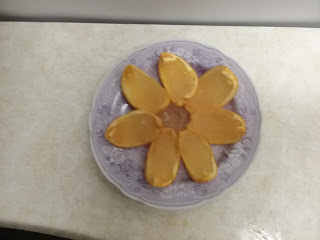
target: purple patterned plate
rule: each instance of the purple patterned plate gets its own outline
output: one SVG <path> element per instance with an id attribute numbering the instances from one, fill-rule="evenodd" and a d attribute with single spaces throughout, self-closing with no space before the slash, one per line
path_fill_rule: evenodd
<path id="1" fill-rule="evenodd" d="M 120 189 L 126 196 L 144 203 L 153 207 L 169 209 L 179 209 L 201 204 L 217 195 L 236 181 L 243 173 L 251 162 L 258 143 L 261 119 L 257 97 L 248 77 L 236 62 L 216 49 L 192 42 L 182 41 L 172 41 L 155 44 L 136 52 L 119 64 L 101 84 L 95 97 L 90 118 L 91 144 L 96 161 L 106 178 Z M 208 70 L 218 65 L 228 66 L 237 77 L 239 81 L 239 88 L 235 97 L 225 108 L 238 113 L 245 119 L 247 127 L 246 135 L 236 144 L 228 145 L 213 145 L 212 147 L 218 167 L 218 176 L 210 182 L 200 184 L 192 181 L 181 163 L 178 174 L 173 184 L 164 188 L 152 187 L 144 180 L 144 167 L 148 146 L 126 149 L 118 148 L 110 144 L 104 137 L 104 133 L 108 125 L 116 118 L 132 110 L 121 92 L 120 81 L 124 67 L 129 64 L 133 64 L 144 71 L 159 82 L 157 67 L 160 53 L 165 51 L 174 53 L 185 59 L 196 71 L 199 76 Z"/>

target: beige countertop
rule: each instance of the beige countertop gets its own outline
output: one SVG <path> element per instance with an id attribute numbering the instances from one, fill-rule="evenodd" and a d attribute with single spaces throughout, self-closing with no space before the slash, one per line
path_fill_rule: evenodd
<path id="1" fill-rule="evenodd" d="M 159 240 L 164 239 L 207 240 L 215 239 L 228 240 L 316 240 L 320 239 L 320 106 L 320 29 L 237 27 L 130 25 L 100 24 L 38 23 L 17 23 L 1 22 L 0 27 L 0 226 L 39 231 L 79 239 Z M 202 206 L 187 210 L 173 211 L 154 209 L 126 197 L 103 176 L 93 158 L 89 142 L 88 118 L 94 94 L 99 84 L 118 62 L 130 55 L 133 51 L 156 42 L 175 39 L 190 40 L 213 46 L 235 59 L 248 72 L 256 89 L 263 117 L 260 142 L 253 163 L 236 184 L 213 200 Z"/>

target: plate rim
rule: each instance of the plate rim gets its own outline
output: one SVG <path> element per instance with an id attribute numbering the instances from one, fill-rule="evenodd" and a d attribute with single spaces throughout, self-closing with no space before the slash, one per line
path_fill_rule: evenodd
<path id="1" fill-rule="evenodd" d="M 218 196 L 227 191 L 228 189 L 242 178 L 248 170 L 255 158 L 256 153 L 260 143 L 261 134 L 260 134 L 262 122 L 262 115 L 260 109 L 257 92 L 253 84 L 251 79 L 246 71 L 231 57 L 223 53 L 215 47 L 202 44 L 198 42 L 187 40 L 171 40 L 169 41 L 163 41 L 150 44 L 145 47 L 138 49 L 130 54 L 126 59 L 130 59 L 135 53 L 139 51 L 143 51 L 159 44 L 163 44 L 175 42 L 176 43 L 191 43 L 199 45 L 205 48 L 213 50 L 218 52 L 224 56 L 228 60 L 229 60 L 238 67 L 241 72 L 245 75 L 250 84 L 251 89 L 254 94 L 254 99 L 253 103 L 257 110 L 258 116 L 258 126 L 256 146 L 253 152 L 251 160 L 244 170 L 236 180 L 227 185 L 224 189 L 219 191 L 215 196 L 211 196 L 207 198 L 199 200 L 199 202 L 183 205 L 170 205 L 156 204 L 145 200 L 128 192 L 105 171 L 104 168 L 100 162 L 93 144 L 92 125 L 93 110 L 95 106 L 96 99 L 101 88 L 106 79 L 108 79 L 112 74 L 115 69 L 123 64 L 127 60 L 122 60 L 112 68 L 112 69 L 101 81 L 95 92 L 92 102 L 91 110 L 89 114 L 89 129 L 90 145 L 95 161 L 103 175 L 126 196 L 132 199 L 154 208 L 168 210 L 180 210 L 189 209 L 204 205 L 206 203 L 214 200 Z"/>

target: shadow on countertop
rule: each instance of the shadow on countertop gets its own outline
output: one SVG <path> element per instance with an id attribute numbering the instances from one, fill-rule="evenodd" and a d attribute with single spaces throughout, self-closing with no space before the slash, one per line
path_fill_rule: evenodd
<path id="1" fill-rule="evenodd" d="M 21 230 L 10 229 L 4 228 L 0 228 L 0 239 L 3 240 L 69 240 L 69 239 L 57 237 L 49 235 L 32 232 L 25 231 Z"/>

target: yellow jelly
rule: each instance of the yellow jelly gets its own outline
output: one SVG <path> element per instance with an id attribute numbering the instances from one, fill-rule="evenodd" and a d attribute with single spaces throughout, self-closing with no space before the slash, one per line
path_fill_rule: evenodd
<path id="1" fill-rule="evenodd" d="M 177 174 L 180 160 L 180 156 L 178 148 L 178 144 L 177 135 L 175 131 L 169 128 L 162 128 L 155 140 L 151 144 L 148 154 L 145 167 L 145 179 L 150 185 L 160 187 L 164 187 L 170 185 L 174 180 Z"/>
<path id="2" fill-rule="evenodd" d="M 169 105 L 170 101 L 169 97 L 165 89 L 160 86 L 156 81 L 144 72 L 138 68 L 132 65 L 128 65 L 124 70 L 122 77 L 121 84 L 122 91 L 124 95 L 129 102 L 134 108 L 147 111 L 154 113 L 158 113 L 159 112 Z"/>
<path id="3" fill-rule="evenodd" d="M 125 115 L 121 116 L 113 121 L 108 127 L 105 133 L 105 138 L 111 143 L 116 146 L 124 148 L 134 147 L 144 145 L 149 143 L 155 139 L 158 133 L 160 127 L 162 127 L 162 123 L 159 117 L 151 113 L 139 110 L 135 110 Z"/>
<path id="4" fill-rule="evenodd" d="M 218 66 L 209 70 L 200 77 L 199 80 L 198 87 L 195 94 L 191 99 L 186 102 L 186 108 L 191 112 L 203 112 L 210 111 L 212 108 L 221 107 L 227 104 L 235 95 L 237 91 L 238 87 L 238 81 L 235 75 L 231 71 L 228 67 L 224 66 Z"/>
<path id="5" fill-rule="evenodd" d="M 198 112 L 191 114 L 191 120 L 187 128 L 189 128 L 203 137 L 210 144 L 229 144 L 234 143 L 240 140 L 245 133 L 246 129 L 245 122 L 241 116 L 233 112 L 219 108 L 216 108 L 209 112 L 200 113 Z"/>
<path id="6" fill-rule="evenodd" d="M 172 101 L 174 103 L 178 106 L 182 106 L 185 104 L 186 100 L 191 98 L 194 94 L 196 90 L 198 83 L 198 78 L 196 73 L 190 65 L 186 61 L 179 57 L 171 53 L 165 52 L 161 54 L 158 65 L 160 78 Z"/>
<path id="7" fill-rule="evenodd" d="M 200 183 L 204 182 L 209 181 L 215 178 L 217 174 L 217 167 L 212 150 L 209 144 L 199 135 L 194 133 L 187 129 L 180 132 L 179 135 L 179 150 L 186 168 L 189 174 L 193 181 Z"/>

